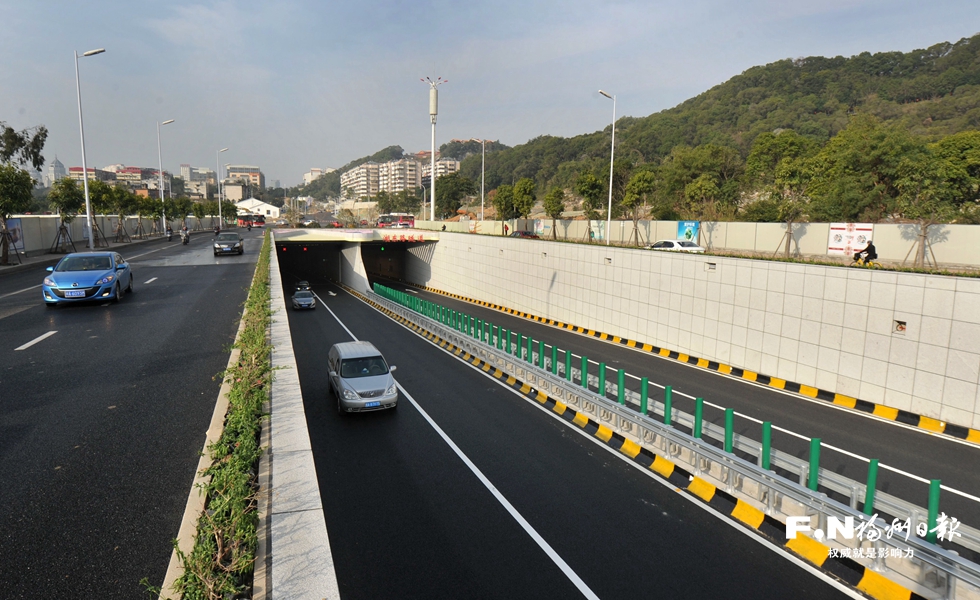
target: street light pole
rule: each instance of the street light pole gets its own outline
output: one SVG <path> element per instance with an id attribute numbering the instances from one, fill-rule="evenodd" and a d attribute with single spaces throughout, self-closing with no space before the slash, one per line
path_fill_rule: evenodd
<path id="1" fill-rule="evenodd" d="M 76 78 L 76 86 L 80 129 L 83 175 L 83 183 L 86 213 L 86 229 L 88 237 L 88 248 L 93 249 L 92 220 L 92 216 L 88 186 L 87 182 L 88 178 L 85 147 L 84 132 L 82 113 L 78 64 L 78 56 L 77 51 L 74 51 Z M 83 53 L 83 57 L 91 56 L 105 52 L 104 47 L 99 49 L 91 50 Z"/>
<path id="2" fill-rule="evenodd" d="M 230 148 L 226 147 L 216 151 L 216 194 L 218 218 L 219 226 L 223 224 L 223 218 L 221 202 L 220 187 L 220 153 L 225 152 Z"/>
<path id="3" fill-rule="evenodd" d="M 481 176 L 481 214 L 480 218 L 481 222 L 484 220 L 484 216 L 485 208 L 484 204 L 485 202 L 485 147 L 486 139 L 481 140 L 482 146 L 482 153 Z"/>
<path id="4" fill-rule="evenodd" d="M 598 90 L 600 94 L 613 100 L 612 138 L 611 145 L 610 173 L 609 186 L 609 194 L 607 219 L 605 235 L 606 239 L 606 245 L 610 244 L 611 211 L 612 199 L 614 154 L 615 146 L 615 132 L 616 110 L 616 97 L 610 95 L 602 90 Z"/>
<path id="5" fill-rule="evenodd" d="M 162 159 L 161 142 L 160 129 L 161 125 L 166 125 L 174 122 L 174 119 L 170 119 L 163 122 L 157 122 L 158 151 L 159 169 L 159 193 L 162 209 L 162 231 L 166 232 L 166 223 L 164 185 L 164 181 L 162 165 Z"/>
<path id="6" fill-rule="evenodd" d="M 435 154 L 436 148 L 435 141 L 437 116 L 438 112 L 438 86 L 449 81 L 439 77 L 434 81 L 427 77 L 421 81 L 426 82 L 430 85 L 429 106 L 429 110 L 432 129 L 431 137 L 430 176 L 430 220 L 435 221 L 435 212 L 434 210 L 436 198 L 435 190 L 436 184 Z"/>

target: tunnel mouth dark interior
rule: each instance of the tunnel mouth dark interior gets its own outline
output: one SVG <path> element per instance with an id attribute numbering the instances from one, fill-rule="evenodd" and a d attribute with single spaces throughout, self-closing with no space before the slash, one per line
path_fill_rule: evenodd
<path id="1" fill-rule="evenodd" d="M 342 282 L 344 249 L 353 254 L 356 243 L 319 241 L 313 242 L 291 241 L 277 241 L 275 245 L 282 279 L 287 283 L 303 280 L 313 283 Z M 359 244 L 361 256 L 369 281 L 372 285 L 376 280 L 404 280 L 408 242 L 363 242 Z"/>

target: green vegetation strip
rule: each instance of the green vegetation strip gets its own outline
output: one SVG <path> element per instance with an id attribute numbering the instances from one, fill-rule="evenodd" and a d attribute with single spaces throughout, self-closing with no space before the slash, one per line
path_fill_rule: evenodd
<path id="1" fill-rule="evenodd" d="M 201 487 L 206 497 L 205 510 L 198 519 L 195 545 L 188 555 L 176 549 L 184 573 L 174 585 L 184 600 L 213 600 L 250 595 L 257 542 L 258 515 L 257 511 L 258 465 L 262 452 L 259 441 L 264 404 L 268 399 L 271 376 L 271 346 L 267 334 L 271 318 L 269 280 L 270 240 L 267 232 L 242 318 L 244 323 L 234 347 L 240 350 L 239 361 L 221 375 L 230 385 L 228 408 L 221 437 L 208 448 L 212 463 L 202 474 L 207 480 Z"/>

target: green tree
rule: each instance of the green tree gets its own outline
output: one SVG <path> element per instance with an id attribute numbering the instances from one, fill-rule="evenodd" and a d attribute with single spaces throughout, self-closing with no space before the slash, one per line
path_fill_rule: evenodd
<path id="1" fill-rule="evenodd" d="M 90 180 L 88 184 L 89 192 L 89 200 L 93 215 L 107 215 L 113 210 L 112 193 L 112 186 L 105 182 L 100 180 Z"/>
<path id="2" fill-rule="evenodd" d="M 14 214 L 26 211 L 30 207 L 33 200 L 33 180 L 28 172 L 8 162 L 2 162 L 0 166 L 0 232 L 3 232 L 0 236 L 0 264 L 5 265 L 9 264 L 9 234 L 7 230 L 7 220 Z"/>
<path id="3" fill-rule="evenodd" d="M 586 240 L 592 241 L 593 236 L 591 222 L 598 219 L 598 210 L 601 205 L 601 199 L 604 188 L 603 183 L 593 174 L 589 172 L 583 172 L 578 177 L 575 184 L 575 190 L 579 195 L 583 197 L 583 208 L 587 221 Z"/>
<path id="4" fill-rule="evenodd" d="M 498 219 L 505 222 L 516 217 L 517 215 L 514 205 L 514 193 L 513 186 L 504 184 L 498 187 L 492 195 L 491 202 L 495 209 Z M 502 235 L 506 234 L 502 228 Z"/>
<path id="5" fill-rule="evenodd" d="M 62 224 L 71 223 L 78 214 L 85 206 L 84 190 L 71 178 L 62 178 L 53 185 L 49 197 L 50 204 L 55 207 L 59 214 Z"/>
<path id="6" fill-rule="evenodd" d="M 862 221 L 876 222 L 894 213 L 899 193 L 896 183 L 899 177 L 898 168 L 903 158 L 916 152 L 921 143 L 900 127 L 886 125 L 872 115 L 860 114 L 853 117 L 846 128 L 833 138 L 817 153 L 812 162 L 813 176 L 808 187 L 811 200 L 809 211 L 812 216 L 820 220 L 849 222 Z"/>
<path id="7" fill-rule="evenodd" d="M 620 205 L 633 222 L 633 230 L 630 238 L 638 247 L 642 242 L 638 222 L 643 217 L 650 198 L 657 186 L 657 179 L 654 172 L 646 169 L 634 172 L 626 186 L 624 195 Z"/>
<path id="8" fill-rule="evenodd" d="M 48 133 L 47 129 L 43 126 L 38 126 L 17 131 L 10 127 L 4 122 L 0 120 L 0 163 L 16 163 L 23 166 L 29 164 L 36 170 L 40 171 L 45 162 L 42 152 Z"/>
<path id="9" fill-rule="evenodd" d="M 561 187 L 557 186 L 551 189 L 546 195 L 544 201 L 544 209 L 546 214 L 552 218 L 552 239 L 557 240 L 557 234 L 556 221 L 561 218 L 565 209 L 565 192 Z"/>
<path id="10" fill-rule="evenodd" d="M 660 168 L 661 180 L 659 192 L 663 200 L 674 205 L 684 216 L 702 218 L 720 213 L 733 212 L 740 198 L 741 177 L 744 171 L 744 163 L 737 149 L 712 143 L 694 147 L 680 146 L 673 149 Z"/>
<path id="11" fill-rule="evenodd" d="M 387 214 L 392 212 L 396 212 L 396 197 L 390 194 L 386 191 L 379 191 L 374 200 L 377 202 L 378 211 L 382 214 Z"/>
<path id="12" fill-rule="evenodd" d="M 966 176 L 963 167 L 924 148 L 921 153 L 904 158 L 899 165 L 895 184 L 899 192 L 897 200 L 897 209 L 902 218 L 917 221 L 919 228 L 914 266 L 926 267 L 929 228 L 935 224 L 947 222 L 956 214 L 956 187 L 948 185 L 948 181 L 961 179 Z"/>
<path id="13" fill-rule="evenodd" d="M 203 228 L 202 220 L 207 213 L 204 204 L 200 202 L 194 202 L 192 206 L 191 211 L 194 216 L 197 220 L 198 228 Z"/>
<path id="14" fill-rule="evenodd" d="M 462 199 L 467 195 L 474 194 L 476 189 L 472 180 L 457 173 L 452 173 L 436 178 L 436 211 L 438 219 L 454 216 L 462 205 Z"/>
<path id="15" fill-rule="evenodd" d="M 536 201 L 536 183 L 531 179 L 526 177 L 520 179 L 515 183 L 513 195 L 514 197 L 514 209 L 518 216 L 522 218 L 527 218 L 533 209 Z"/>
<path id="16" fill-rule="evenodd" d="M 173 211 L 172 212 L 168 210 L 168 213 L 180 218 L 182 225 L 186 226 L 187 216 L 192 214 L 193 207 L 193 203 L 189 198 L 183 197 L 181 198 L 177 198 L 172 200 Z"/>
<path id="17" fill-rule="evenodd" d="M 109 201 L 112 210 L 118 217 L 118 227 L 125 231 L 125 217 L 135 213 L 138 209 L 138 197 L 123 186 L 112 186 Z"/>

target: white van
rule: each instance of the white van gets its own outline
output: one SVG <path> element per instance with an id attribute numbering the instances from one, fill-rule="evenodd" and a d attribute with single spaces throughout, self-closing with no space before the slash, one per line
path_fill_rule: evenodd
<path id="1" fill-rule="evenodd" d="M 397 387 L 391 374 L 396 368 L 388 365 L 382 355 L 374 345 L 365 341 L 357 341 L 334 344 L 330 349 L 328 355 L 328 369 L 331 389 L 337 400 L 338 413 L 362 412 L 396 408 L 398 397 Z"/>

